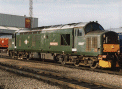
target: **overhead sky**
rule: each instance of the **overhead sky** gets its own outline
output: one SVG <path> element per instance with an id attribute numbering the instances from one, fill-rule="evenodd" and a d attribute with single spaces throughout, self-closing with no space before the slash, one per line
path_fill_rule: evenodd
<path id="1" fill-rule="evenodd" d="M 122 27 L 122 0 L 33 0 L 33 16 L 39 19 L 38 26 L 44 26 L 62 24 L 73 23 L 78 22 L 82 22 L 97 21 L 106 29 L 113 28 L 117 28 Z M 23 15 L 29 16 L 29 0 L 0 0 L 0 13 L 10 14 L 15 15 L 20 15 L 25 16 Z"/>

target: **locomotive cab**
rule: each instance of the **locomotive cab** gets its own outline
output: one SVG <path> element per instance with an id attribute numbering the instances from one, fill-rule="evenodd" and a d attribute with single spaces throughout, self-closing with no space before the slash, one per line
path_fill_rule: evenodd
<path id="1" fill-rule="evenodd" d="M 81 53 L 81 55 L 82 55 L 89 56 L 87 55 L 92 56 L 96 56 L 100 53 L 98 52 L 100 49 L 100 42 L 99 44 L 101 37 L 100 39 L 100 34 L 104 32 L 104 31 L 103 27 L 99 24 L 95 22 L 91 22 L 89 23 L 83 27 L 77 28 L 74 29 L 74 44 L 73 42 L 74 46 L 73 44 L 74 49 L 76 49 L 77 53 Z M 96 51 L 95 53 L 93 52 Z M 96 53 L 97 52 L 99 53 Z"/>
<path id="2" fill-rule="evenodd" d="M 76 51 L 73 53 L 76 53 L 82 56 L 78 57 L 80 58 L 80 60 L 79 64 L 84 65 L 88 65 L 92 68 L 100 67 L 104 68 L 108 68 L 119 67 L 118 62 L 119 58 L 118 60 L 118 55 L 120 51 L 119 43 L 118 38 L 118 37 L 117 33 L 110 31 L 105 31 L 103 27 L 99 24 L 95 22 L 91 22 L 87 24 L 86 23 L 85 27 L 75 28 L 74 31 L 74 40 L 73 51 Z"/>

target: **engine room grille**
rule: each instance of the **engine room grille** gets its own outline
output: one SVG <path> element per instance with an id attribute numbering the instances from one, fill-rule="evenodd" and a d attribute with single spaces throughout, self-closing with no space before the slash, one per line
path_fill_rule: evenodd
<path id="1" fill-rule="evenodd" d="M 86 51 L 91 51 L 91 37 L 88 37 L 86 41 Z"/>
<path id="2" fill-rule="evenodd" d="M 92 37 L 92 48 L 97 48 L 97 37 Z"/>
<path id="3" fill-rule="evenodd" d="M 91 51 L 91 48 L 97 48 L 97 37 L 88 37 L 86 40 L 86 51 Z"/>

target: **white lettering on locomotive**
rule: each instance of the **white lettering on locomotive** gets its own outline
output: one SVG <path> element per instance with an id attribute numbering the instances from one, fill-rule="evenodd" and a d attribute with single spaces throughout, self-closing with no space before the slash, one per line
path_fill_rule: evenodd
<path id="1" fill-rule="evenodd" d="M 84 45 L 84 42 L 79 42 L 78 45 Z"/>
<path id="2" fill-rule="evenodd" d="M 58 44 L 58 42 L 50 42 L 50 45 L 55 46 L 59 45 Z"/>
<path id="3" fill-rule="evenodd" d="M 77 49 L 76 48 L 72 48 L 72 51 L 77 51 Z"/>

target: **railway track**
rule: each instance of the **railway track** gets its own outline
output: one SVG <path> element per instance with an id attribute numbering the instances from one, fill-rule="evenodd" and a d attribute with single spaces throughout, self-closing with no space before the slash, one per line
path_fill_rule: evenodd
<path id="1" fill-rule="evenodd" d="M 67 68 L 73 68 L 74 69 L 88 70 L 89 71 L 99 72 L 99 73 L 107 73 L 107 74 L 122 75 L 122 67 L 121 68 L 118 68 L 114 70 L 111 70 L 111 69 L 92 69 L 90 67 L 80 66 L 79 67 L 74 66 L 73 64 L 66 64 L 66 65 L 63 65 L 64 67 L 67 67 Z M 62 66 L 62 64 L 58 62 L 58 63 L 55 63 L 55 62 L 51 61 L 50 60 L 48 61 L 47 59 L 46 61 L 43 61 L 43 64 L 51 64 L 52 65 Z M 40 62 L 40 60 L 36 59 L 35 60 L 20 60 L 20 61 L 25 61 L 25 62 L 34 62 L 34 63 L 39 63 Z M 13 59 L 11 58 L 12 57 L 6 56 L 6 54 L 4 53 L 3 56 L 0 57 L 7 58 L 7 59 Z M 42 62 L 42 61 L 41 61 Z"/>
<path id="2" fill-rule="evenodd" d="M 114 87 L 103 84 L 92 82 L 84 80 L 81 80 L 71 77 L 60 74 L 59 72 L 50 70 L 42 69 L 41 70 L 37 68 L 34 68 L 30 67 L 32 68 L 25 66 L 16 66 L 16 63 L 15 65 L 10 63 L 11 64 L 1 63 L 0 61 L 0 68 L 5 70 L 19 74 L 26 76 L 31 77 L 38 79 L 42 79 L 41 80 L 56 84 L 60 84 L 59 85 L 68 87 L 74 89 L 98 89 L 99 87 L 99 89 L 103 88 L 102 89 L 112 88 Z M 67 65 L 63 67 L 73 68 L 82 69 L 86 70 L 87 69 L 91 71 L 89 68 L 75 67 L 71 65 Z M 41 61 L 37 61 L 29 60 L 29 61 L 24 60 L 20 60 L 18 61 L 23 61 L 27 63 L 28 62 L 28 63 L 31 62 L 29 63 L 33 62 L 37 63 Z M 48 64 L 61 66 L 61 64 L 58 64 L 50 62 L 43 62 L 44 64 Z M 11 60 L 12 59 L 8 57 L 7 58 L 6 60 L 10 60 L 9 59 Z"/>
<path id="3" fill-rule="evenodd" d="M 109 89 L 113 88 L 113 87 L 97 83 L 92 83 L 88 81 L 82 80 L 78 80 L 74 78 L 68 76 L 67 78 L 66 76 L 59 73 L 56 73 L 51 71 L 45 70 L 41 70 L 32 68 L 24 67 L 21 66 L 21 67 L 13 65 L 4 64 L 0 63 L 0 68 L 4 70 L 8 70 L 7 71 L 15 73 L 29 77 L 31 77 L 41 80 L 51 83 L 61 85 L 64 87 L 65 87 L 65 86 L 70 88 L 73 89 L 99 89 L 97 88 L 102 89 Z"/>

